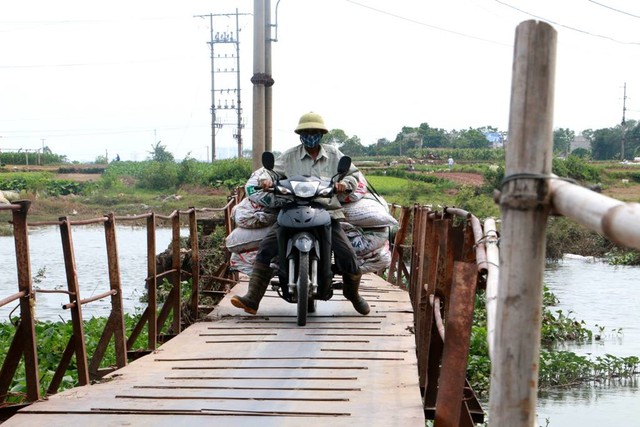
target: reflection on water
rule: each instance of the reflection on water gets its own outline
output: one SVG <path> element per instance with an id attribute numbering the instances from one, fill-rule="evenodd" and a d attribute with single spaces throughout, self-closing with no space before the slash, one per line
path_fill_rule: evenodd
<path id="1" fill-rule="evenodd" d="M 576 258 L 566 258 L 557 265 L 549 266 L 545 273 L 545 282 L 560 300 L 557 309 L 562 309 L 565 313 L 571 311 L 576 320 L 584 320 L 587 327 L 597 333 L 600 327 L 604 328 L 602 340 L 581 344 L 564 344 L 562 348 L 582 355 L 601 356 L 608 354 L 620 357 L 640 356 L 640 318 L 638 314 L 640 299 L 639 267 L 610 266 L 601 262 Z M 545 426 L 548 420 L 550 426 L 578 426 L 582 427 L 623 426 L 640 426 L 640 387 L 637 378 L 600 383 L 587 387 L 541 392 L 538 401 L 538 425 Z"/>
<path id="2" fill-rule="evenodd" d="M 99 227 L 78 226 L 73 228 L 73 242 L 80 296 L 84 299 L 110 290 L 104 229 Z M 118 226 L 116 231 L 119 264 L 121 279 L 123 304 L 126 312 L 133 313 L 140 304 L 139 299 L 145 292 L 145 281 L 147 269 L 146 250 L 146 228 L 125 226 Z M 29 230 L 29 239 L 32 273 L 35 288 L 49 290 L 55 289 L 67 290 L 66 278 L 59 227 L 35 227 Z M 0 299 L 18 291 L 15 255 L 15 248 L 12 236 L 7 237 L 1 236 L 0 241 Z M 69 296 L 59 293 L 52 294 L 38 293 L 36 299 L 36 317 L 40 320 L 70 320 L 70 312 L 61 308 L 62 304 L 69 302 Z M 83 318 L 108 316 L 110 311 L 110 298 L 100 300 L 83 305 Z M 156 232 L 156 251 L 161 252 L 166 249 L 171 239 L 171 228 L 159 228 Z M 16 307 L 17 301 L 0 309 L 0 321 L 7 320 L 11 311 Z M 38 272 L 43 272 L 42 280 L 37 283 Z"/>

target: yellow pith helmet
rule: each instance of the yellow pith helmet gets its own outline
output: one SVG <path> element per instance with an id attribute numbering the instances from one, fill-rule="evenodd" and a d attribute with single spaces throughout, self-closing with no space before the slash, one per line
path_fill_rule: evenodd
<path id="1" fill-rule="evenodd" d="M 311 129 L 315 129 L 320 130 L 324 134 L 328 132 L 323 119 L 318 113 L 310 112 L 305 114 L 300 117 L 298 125 L 295 130 L 296 133 L 300 134 L 301 131 Z"/>

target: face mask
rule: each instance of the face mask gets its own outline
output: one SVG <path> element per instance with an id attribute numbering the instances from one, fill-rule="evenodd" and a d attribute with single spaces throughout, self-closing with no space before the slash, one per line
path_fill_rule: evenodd
<path id="1" fill-rule="evenodd" d="M 310 148 L 314 148 L 318 146 L 319 145 L 323 135 L 319 133 L 315 134 L 301 134 L 300 137 L 301 142 L 305 147 Z"/>

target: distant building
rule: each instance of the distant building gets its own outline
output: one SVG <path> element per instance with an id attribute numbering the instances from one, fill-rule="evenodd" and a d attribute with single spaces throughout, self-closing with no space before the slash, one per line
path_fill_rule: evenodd
<path id="1" fill-rule="evenodd" d="M 578 148 L 583 148 L 590 151 L 591 150 L 590 141 L 585 137 L 581 134 L 575 136 L 571 143 L 570 148 L 570 152 Z"/>
<path id="2" fill-rule="evenodd" d="M 491 145 L 492 148 L 502 148 L 504 145 L 505 140 L 503 132 L 484 132 L 484 135 Z"/>

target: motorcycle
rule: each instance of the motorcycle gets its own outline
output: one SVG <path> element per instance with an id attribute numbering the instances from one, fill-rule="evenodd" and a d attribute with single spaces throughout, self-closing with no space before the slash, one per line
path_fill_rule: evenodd
<path id="1" fill-rule="evenodd" d="M 337 173 L 328 181 L 317 177 L 307 176 L 293 176 L 283 179 L 273 170 L 275 159 L 271 152 L 264 152 L 262 156 L 262 164 L 275 178 L 273 188 L 268 190 L 273 192 L 275 196 L 286 199 L 277 216 L 278 266 L 278 281 L 272 283 L 281 298 L 291 303 L 297 304 L 297 325 L 306 326 L 307 314 L 316 312 L 317 300 L 329 300 L 333 294 L 333 282 L 334 268 L 331 261 L 331 216 L 319 200 L 333 197 L 335 184 L 343 178 L 351 167 L 351 157 L 343 156 L 339 161 Z"/>

